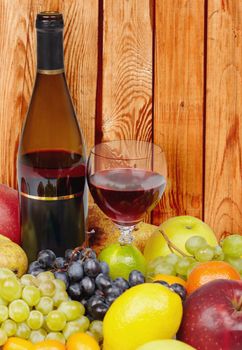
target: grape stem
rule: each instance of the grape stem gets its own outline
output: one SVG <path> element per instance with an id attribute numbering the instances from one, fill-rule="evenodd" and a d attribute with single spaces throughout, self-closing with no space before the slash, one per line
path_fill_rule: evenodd
<path id="1" fill-rule="evenodd" d="M 87 249 L 89 244 L 89 242 L 88 235 L 96 233 L 95 232 L 95 230 L 93 229 L 90 231 L 86 231 L 85 241 L 84 241 L 82 245 L 77 247 L 73 249 L 69 262 L 65 264 L 64 268 L 58 269 L 53 269 L 50 271 L 55 272 L 65 272 L 67 271 L 69 266 L 73 261 L 77 253 L 83 249 Z M 84 261 L 86 257 L 84 256 L 81 260 L 82 263 Z"/>
<path id="2" fill-rule="evenodd" d="M 159 228 L 159 232 L 160 232 L 167 243 L 169 250 L 170 248 L 171 253 L 174 253 L 174 250 L 180 254 L 184 257 L 193 257 L 191 256 L 186 254 L 181 250 L 173 243 L 172 242 L 164 231 L 163 229 Z"/>
<path id="3" fill-rule="evenodd" d="M 75 255 L 82 249 L 84 249 L 88 248 L 89 244 L 89 242 L 88 235 L 96 233 L 95 232 L 95 230 L 93 229 L 90 231 L 86 231 L 85 241 L 83 242 L 82 246 L 80 246 L 76 247 L 73 251 L 70 259 L 70 264 L 74 259 Z M 82 260 L 83 262 L 85 258 L 83 258 Z"/>

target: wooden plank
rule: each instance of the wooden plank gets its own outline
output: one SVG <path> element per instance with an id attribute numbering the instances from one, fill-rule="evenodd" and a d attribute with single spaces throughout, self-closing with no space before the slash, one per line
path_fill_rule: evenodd
<path id="1" fill-rule="evenodd" d="M 87 155 L 94 144 L 95 136 L 95 108 L 97 81 L 97 56 L 98 34 L 98 0 L 81 1 L 65 0 L 60 10 L 62 11 L 65 17 L 66 24 L 65 29 L 65 56 L 67 80 L 72 98 L 76 109 L 77 115 L 86 143 Z"/>
<path id="2" fill-rule="evenodd" d="M 16 186 L 16 169 L 17 141 L 22 122 L 21 114 L 23 102 L 22 92 L 24 81 L 24 74 L 26 63 L 27 29 L 28 31 L 30 1 L 22 1 L 24 2 L 4 0 L 0 2 L 0 18 L 1 22 L 0 29 L 0 50 L 1 54 L 0 77 L 0 156 L 0 183 L 8 184 L 12 186 Z"/>
<path id="3" fill-rule="evenodd" d="M 205 185 L 205 219 L 214 229 L 219 237 L 226 234 L 236 232 L 242 234 L 242 127 L 241 127 L 242 115 L 242 2 L 231 0 L 223 1 L 213 0 L 208 2 L 208 35 L 207 66 L 207 98 L 206 121 L 206 162 Z"/>
<path id="4" fill-rule="evenodd" d="M 101 48 L 102 52 L 103 64 L 101 87 L 99 91 L 102 96 L 101 101 L 102 107 L 97 116 L 97 133 L 96 142 L 107 140 L 120 139 L 133 139 L 152 140 L 152 24 L 152 16 L 153 12 L 152 1 L 146 0 L 131 0 L 127 1 L 103 0 L 103 44 Z"/>
<path id="5" fill-rule="evenodd" d="M 154 142 L 160 145 L 165 151 L 168 167 L 168 184 L 165 194 L 153 214 L 153 223 L 158 224 L 169 217 L 184 214 L 202 217 L 203 189 L 203 86 L 204 80 L 203 76 L 204 34 L 204 0 L 194 0 L 161 0 L 156 2 L 155 17 L 155 66 L 154 89 Z"/>
<path id="6" fill-rule="evenodd" d="M 1 24 L 0 43 L 0 48 L 6 58 L 1 65 L 0 94 L 1 105 L 0 110 L 0 142 L 1 146 L 0 155 L 0 167 L 6 169 L 0 173 L 0 182 L 16 186 L 16 157 L 20 130 L 26 114 L 35 78 L 36 64 L 36 46 L 35 19 L 37 12 L 47 10 L 58 10 L 63 13 L 65 24 L 64 39 L 67 80 L 72 98 L 77 112 L 78 119 L 87 143 L 87 151 L 94 143 L 96 82 L 97 74 L 97 46 L 98 0 L 85 1 L 76 0 L 20 1 L 12 1 L 4 0 L 0 6 L 0 18 L 6 20 Z M 14 10 L 18 5 L 18 11 Z"/>

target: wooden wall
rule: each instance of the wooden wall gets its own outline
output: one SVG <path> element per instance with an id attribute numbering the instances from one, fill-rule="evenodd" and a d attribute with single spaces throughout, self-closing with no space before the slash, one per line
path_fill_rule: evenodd
<path id="1" fill-rule="evenodd" d="M 43 10 L 58 10 L 63 12 L 65 21 L 65 57 L 67 78 L 71 93 L 86 140 L 88 149 L 96 142 L 120 138 L 133 138 L 153 141 L 164 148 L 168 162 L 169 182 L 166 193 L 152 215 L 155 225 L 171 216 L 185 214 L 200 217 L 213 227 L 218 236 L 234 232 L 242 233 L 242 134 L 242 1 L 238 0 L 71 0 L 0 0 L 0 182 L 16 187 L 16 157 L 19 135 L 29 102 L 35 75 L 35 32 L 34 23 L 36 12 Z"/>

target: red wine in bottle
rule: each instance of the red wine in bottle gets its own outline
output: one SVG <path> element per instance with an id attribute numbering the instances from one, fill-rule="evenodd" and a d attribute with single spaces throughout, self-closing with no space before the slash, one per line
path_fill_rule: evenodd
<path id="1" fill-rule="evenodd" d="M 51 249 L 58 255 L 63 255 L 66 248 L 73 248 L 82 244 L 85 239 L 85 221 L 87 213 L 87 197 L 85 179 L 85 166 L 86 162 L 84 142 L 77 120 L 66 82 L 64 70 L 63 51 L 63 19 L 61 14 L 54 12 L 42 12 L 37 15 L 36 23 L 37 35 L 37 74 L 32 96 L 21 137 L 18 155 L 18 185 L 20 197 L 22 245 L 26 252 L 30 261 L 34 260 L 41 249 Z"/>

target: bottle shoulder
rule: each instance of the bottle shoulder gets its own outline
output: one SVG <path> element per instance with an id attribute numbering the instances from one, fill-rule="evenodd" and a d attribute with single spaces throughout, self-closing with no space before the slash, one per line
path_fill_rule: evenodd
<path id="1" fill-rule="evenodd" d="M 62 115 L 65 116 L 65 112 L 68 112 L 68 114 L 75 114 L 73 105 L 69 91 L 64 73 L 56 75 L 42 74 L 37 74 L 32 95 L 30 103 L 30 109 L 38 109 L 36 112 L 44 110 L 47 113 L 59 113 L 61 117 Z M 45 108 L 46 105 L 49 108 Z"/>
<path id="2" fill-rule="evenodd" d="M 43 148 L 72 149 L 77 152 L 81 149 L 82 154 L 84 151 L 84 141 L 82 135 L 76 116 L 64 74 L 63 73 L 58 75 L 37 74 L 32 96 L 30 102 L 21 138 L 21 147 L 29 149 L 29 148 L 34 149 L 39 148 L 39 144 Z"/>

